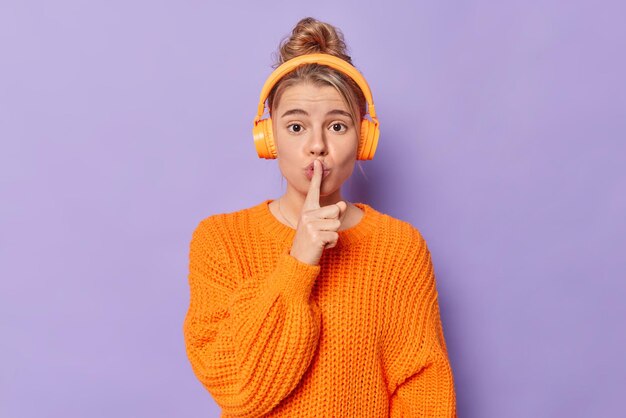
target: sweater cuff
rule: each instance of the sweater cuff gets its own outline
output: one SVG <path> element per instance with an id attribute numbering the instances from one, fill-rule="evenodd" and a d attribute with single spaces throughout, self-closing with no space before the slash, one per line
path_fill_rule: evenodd
<path id="1" fill-rule="evenodd" d="M 290 249 L 286 248 L 279 255 L 274 273 L 270 278 L 269 286 L 279 291 L 283 296 L 286 301 L 308 303 L 311 291 L 317 277 L 321 269 L 321 265 L 313 265 L 302 262 L 289 254 Z"/>

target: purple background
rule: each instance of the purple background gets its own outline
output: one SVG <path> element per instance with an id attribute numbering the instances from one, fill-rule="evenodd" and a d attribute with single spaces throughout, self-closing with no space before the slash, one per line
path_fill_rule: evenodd
<path id="1" fill-rule="evenodd" d="M 300 18 L 310 15 L 341 27 L 355 62 L 372 86 L 382 132 L 375 160 L 362 162 L 367 180 L 357 168 L 344 189 L 349 200 L 367 202 L 379 210 L 412 223 L 424 234 L 433 255 L 445 333 L 455 377 L 459 417 L 593 417 L 622 415 L 626 388 L 625 285 L 626 214 L 626 81 L 624 7 L 617 2 L 566 1 L 380 2 L 375 3 L 318 1 L 303 5 L 285 2 L 113 1 L 4 1 L 0 3 L 0 417 L 218 417 L 218 408 L 193 374 L 185 354 L 182 325 L 189 298 L 187 280 L 188 244 L 197 222 L 211 214 L 242 209 L 281 195 L 286 188 L 275 161 L 258 160 L 250 132 L 260 90 L 271 69 L 273 51 Z"/>

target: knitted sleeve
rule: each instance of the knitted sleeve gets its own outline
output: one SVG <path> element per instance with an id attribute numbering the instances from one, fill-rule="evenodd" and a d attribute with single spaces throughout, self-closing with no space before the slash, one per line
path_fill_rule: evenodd
<path id="1" fill-rule="evenodd" d="M 408 280 L 401 280 L 396 288 L 391 311 L 391 330 L 386 347 L 387 370 L 390 388 L 390 418 L 419 416 L 424 417 L 456 417 L 456 402 L 452 370 L 449 360 L 441 322 L 434 270 L 429 250 L 421 234 L 415 228 L 413 243 L 410 247 L 402 275 Z"/>
<path id="2" fill-rule="evenodd" d="M 190 245 L 189 268 L 190 304 L 184 321 L 183 330 L 187 354 L 195 375 L 222 409 L 223 417 L 255 417 L 269 412 L 294 389 L 310 363 L 318 343 L 320 330 L 320 311 L 317 305 L 309 302 L 309 295 L 321 267 L 304 263 L 291 256 L 286 248 L 279 256 L 272 271 L 245 281 L 233 276 L 226 253 L 216 240 L 217 235 L 208 222 L 208 217 L 194 231 Z"/>

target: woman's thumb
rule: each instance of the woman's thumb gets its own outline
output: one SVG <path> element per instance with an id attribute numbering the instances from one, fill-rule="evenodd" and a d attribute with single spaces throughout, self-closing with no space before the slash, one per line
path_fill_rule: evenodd
<path id="1" fill-rule="evenodd" d="M 343 201 L 339 201 L 337 204 L 337 205 L 340 209 L 340 211 L 339 218 L 341 218 L 343 216 L 347 209 L 347 204 Z"/>

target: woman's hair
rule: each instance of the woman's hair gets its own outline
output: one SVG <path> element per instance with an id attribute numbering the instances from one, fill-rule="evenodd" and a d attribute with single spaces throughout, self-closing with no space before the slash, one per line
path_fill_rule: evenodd
<path id="1" fill-rule="evenodd" d="M 348 106 L 356 129 L 360 133 L 361 121 L 366 112 L 366 100 L 364 95 L 357 84 L 348 76 L 339 71 L 327 66 L 312 63 L 299 66 L 280 80 L 272 89 L 268 96 L 268 106 L 271 117 L 272 110 L 278 103 L 282 94 L 287 87 L 302 83 L 309 83 L 320 86 L 331 86 L 335 88 Z M 286 61 L 301 55 L 316 53 L 326 53 L 340 58 L 352 64 L 351 58 L 348 54 L 342 31 L 328 23 L 319 21 L 311 17 L 307 17 L 300 20 L 293 29 L 291 35 L 286 36 L 280 43 L 278 56 L 272 68 L 276 68 Z"/>

